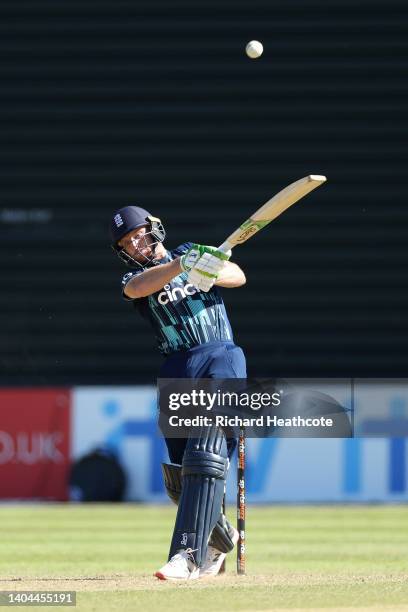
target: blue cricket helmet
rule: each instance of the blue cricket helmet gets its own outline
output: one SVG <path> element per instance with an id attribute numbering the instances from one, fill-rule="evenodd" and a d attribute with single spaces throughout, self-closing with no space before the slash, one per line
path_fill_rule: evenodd
<path id="1" fill-rule="evenodd" d="M 165 238 L 165 231 L 160 219 L 151 215 L 148 211 L 140 207 L 134 206 L 126 206 L 115 212 L 110 225 L 110 231 L 112 242 L 112 247 L 121 260 L 132 267 L 136 266 L 143 267 L 150 263 L 154 263 L 154 259 L 146 258 L 146 262 L 141 263 L 137 261 L 126 252 L 118 243 L 125 235 L 132 231 L 141 227 L 147 227 L 146 236 L 150 235 L 154 238 L 153 245 L 163 241 Z"/>

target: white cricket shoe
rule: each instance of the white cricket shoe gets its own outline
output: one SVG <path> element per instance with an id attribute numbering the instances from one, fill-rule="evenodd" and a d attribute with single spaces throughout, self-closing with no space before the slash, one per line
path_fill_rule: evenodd
<path id="1" fill-rule="evenodd" d="M 219 572 L 223 562 L 227 554 L 220 551 L 212 546 L 208 546 L 206 558 L 203 565 L 199 570 L 199 578 L 208 578 L 216 576 Z M 239 537 L 239 532 L 233 527 L 234 533 L 231 538 L 235 546 L 238 541 Z"/>
<path id="2" fill-rule="evenodd" d="M 185 550 L 181 550 L 176 554 L 159 570 L 154 575 L 161 580 L 190 580 L 199 578 L 199 568 L 195 565 L 194 558 L 192 554 L 194 551 L 190 548 Z"/>

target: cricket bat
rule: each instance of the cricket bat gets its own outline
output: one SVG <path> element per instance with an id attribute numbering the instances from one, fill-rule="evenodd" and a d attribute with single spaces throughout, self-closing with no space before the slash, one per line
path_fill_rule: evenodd
<path id="1" fill-rule="evenodd" d="M 225 253 L 238 244 L 242 244 L 280 215 L 291 206 L 312 191 L 321 185 L 327 180 L 325 176 L 319 175 L 309 175 L 289 185 L 274 196 L 255 212 L 217 248 Z"/>

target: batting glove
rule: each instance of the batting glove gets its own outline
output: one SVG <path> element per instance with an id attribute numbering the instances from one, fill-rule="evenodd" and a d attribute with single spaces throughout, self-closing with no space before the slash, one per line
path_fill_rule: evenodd
<path id="1" fill-rule="evenodd" d="M 184 272 L 189 272 L 204 254 L 216 251 L 216 247 L 207 246 L 205 245 L 193 244 L 190 248 L 180 259 L 180 266 Z"/>
<path id="2" fill-rule="evenodd" d="M 205 252 L 190 271 L 188 277 L 188 281 L 201 291 L 208 292 L 217 280 L 219 273 L 231 256 L 231 250 L 227 254 L 216 249 L 211 252 Z"/>

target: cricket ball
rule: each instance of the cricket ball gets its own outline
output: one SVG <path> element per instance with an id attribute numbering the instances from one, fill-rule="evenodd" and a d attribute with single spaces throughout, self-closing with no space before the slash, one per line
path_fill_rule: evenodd
<path id="1" fill-rule="evenodd" d="M 263 51 L 263 46 L 261 42 L 254 40 L 249 42 L 248 42 L 245 49 L 247 56 L 252 59 L 256 59 L 260 57 L 262 55 Z"/>

